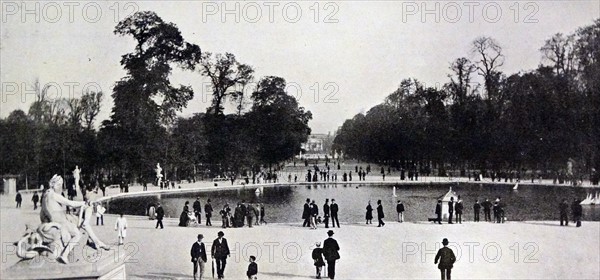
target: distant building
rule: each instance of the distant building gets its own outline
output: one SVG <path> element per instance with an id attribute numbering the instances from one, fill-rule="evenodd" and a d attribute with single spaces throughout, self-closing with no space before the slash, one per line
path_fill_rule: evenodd
<path id="1" fill-rule="evenodd" d="M 331 151 L 331 146 L 333 142 L 333 138 L 330 133 L 326 134 L 311 134 L 308 139 L 306 143 L 303 143 L 301 147 L 303 151 L 298 157 L 301 158 L 319 158 L 323 159 L 326 155 L 330 155 Z"/>

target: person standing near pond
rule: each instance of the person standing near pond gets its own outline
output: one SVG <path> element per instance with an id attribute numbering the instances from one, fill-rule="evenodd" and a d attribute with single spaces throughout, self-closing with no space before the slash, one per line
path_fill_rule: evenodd
<path id="1" fill-rule="evenodd" d="M 486 198 L 484 202 L 480 205 L 483 207 L 484 211 L 484 218 L 486 222 L 491 222 L 491 209 L 492 205 L 488 198 Z"/>
<path id="2" fill-rule="evenodd" d="M 480 220 L 480 212 L 481 206 L 479 202 L 479 200 L 477 200 L 473 206 L 474 214 L 474 222 L 479 222 Z"/>
<path id="3" fill-rule="evenodd" d="M 438 264 L 438 269 L 440 269 L 441 275 L 442 280 L 451 280 L 451 270 L 456 259 L 455 255 L 451 249 L 446 246 L 449 244 L 448 238 L 444 238 L 442 242 L 443 246 L 438 252 L 435 257 L 434 264 Z"/>
<path id="4" fill-rule="evenodd" d="M 201 214 L 202 210 L 200 201 L 198 200 L 201 198 L 197 197 L 196 201 L 194 202 L 192 208 L 193 206 L 194 214 L 195 216 L 198 224 L 201 224 Z"/>
<path id="5" fill-rule="evenodd" d="M 252 204 L 248 204 L 248 205 L 246 208 L 246 218 L 248 225 L 248 227 L 252 228 L 253 226 L 253 218 L 255 214 L 255 210 Z"/>
<path id="6" fill-rule="evenodd" d="M 462 224 L 462 223 L 463 203 L 461 198 L 459 196 L 455 206 L 456 216 L 456 222 L 460 224 Z"/>
<path id="7" fill-rule="evenodd" d="M 581 220 L 583 213 L 583 209 L 578 199 L 575 199 L 572 205 L 571 204 L 571 209 L 573 217 L 573 221 L 576 223 L 576 227 L 580 227 L 581 225 Z"/>
<path id="8" fill-rule="evenodd" d="M 34 194 L 32 198 L 32 201 L 34 205 L 34 210 L 37 210 L 37 204 L 40 200 L 39 196 L 37 192 L 34 192 Z"/>
<path id="9" fill-rule="evenodd" d="M 302 219 L 304 220 L 303 227 L 306 227 L 310 225 L 310 200 L 311 199 L 307 198 L 303 208 Z"/>
<path id="10" fill-rule="evenodd" d="M 369 199 L 366 209 L 366 224 L 372 224 L 373 214 L 372 215 L 373 209 L 371 205 L 371 201 Z"/>
<path id="11" fill-rule="evenodd" d="M 265 224 L 267 223 L 264 218 L 265 218 L 265 208 L 263 203 L 261 203 L 260 206 L 260 224 Z"/>
<path id="12" fill-rule="evenodd" d="M 212 226 L 211 218 L 212 216 L 213 209 L 211 203 L 211 199 L 208 199 L 207 202 L 204 207 L 206 220 L 206 226 Z M 198 220 L 199 225 L 200 224 L 200 220 Z"/>
<path id="13" fill-rule="evenodd" d="M 231 210 L 228 204 L 226 203 L 221 211 L 219 212 L 221 216 L 222 220 L 222 228 L 225 228 L 230 227 L 230 212 Z"/>
<path id="14" fill-rule="evenodd" d="M 325 203 L 323 206 L 324 220 L 325 228 L 329 228 L 329 220 L 330 212 L 329 199 L 327 199 L 326 198 Z"/>
<path id="15" fill-rule="evenodd" d="M 383 207 L 381 203 L 381 200 L 378 200 L 377 203 L 378 204 L 377 208 L 378 222 L 379 222 L 378 227 L 381 227 L 385 225 L 384 220 L 383 222 L 384 214 Z"/>
<path id="16" fill-rule="evenodd" d="M 452 219 L 452 218 L 454 211 L 454 197 L 450 197 L 450 201 L 448 203 L 448 211 L 449 215 L 448 220 L 448 224 L 453 224 Z"/>
<path id="17" fill-rule="evenodd" d="M 16 208 L 21 208 L 22 198 L 21 193 L 18 191 L 16 195 L 15 202 L 16 200 Z"/>
<path id="18" fill-rule="evenodd" d="M 398 199 L 396 209 L 398 216 L 398 222 L 402 223 L 404 221 L 403 214 L 403 213 L 405 210 L 403 203 L 399 200 Z"/>
<path id="19" fill-rule="evenodd" d="M 164 216 L 164 210 L 159 202 L 158 204 L 157 202 L 156 217 L 157 220 L 156 227 L 155 226 L 156 230 L 160 224 L 160 228 L 162 229 L 164 228 L 162 220 L 163 220 Z"/>
<path id="20" fill-rule="evenodd" d="M 435 213 L 437 216 L 436 222 L 437 221 L 441 226 L 442 222 L 442 200 L 438 200 L 437 205 L 436 203 Z"/>
<path id="21" fill-rule="evenodd" d="M 569 206 L 566 200 L 567 199 L 563 199 L 561 203 L 559 204 L 560 218 L 560 226 L 563 226 L 563 221 L 565 226 L 568 226 L 568 210 Z"/>
<path id="22" fill-rule="evenodd" d="M 331 199 L 332 203 L 330 207 L 330 211 L 332 226 L 333 228 L 337 223 L 337 227 L 340 228 L 339 220 L 338 217 L 338 213 L 339 209 L 338 205 L 335 201 L 335 199 Z"/>
<path id="23" fill-rule="evenodd" d="M 311 229 L 317 229 L 316 220 L 319 212 L 318 207 L 315 202 L 314 199 L 310 205 L 310 214 L 311 212 L 310 219 Z"/>
<path id="24" fill-rule="evenodd" d="M 327 233 L 329 237 L 324 241 L 323 246 L 323 255 L 327 261 L 328 271 L 328 277 L 333 280 L 335 276 L 335 268 L 336 262 L 340 257 L 339 252 L 340 248 L 336 240 L 332 238 L 334 233 L 331 229 Z"/>

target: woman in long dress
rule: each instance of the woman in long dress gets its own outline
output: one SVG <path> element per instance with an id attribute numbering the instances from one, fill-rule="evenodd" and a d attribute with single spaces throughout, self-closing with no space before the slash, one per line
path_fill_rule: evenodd
<path id="1" fill-rule="evenodd" d="M 119 218 L 117 218 L 115 226 L 115 229 L 118 233 L 118 241 L 119 245 L 123 245 L 125 237 L 126 237 L 127 222 L 126 217 L 125 219 L 122 213 L 121 213 Z"/>
<path id="2" fill-rule="evenodd" d="M 180 216 L 180 219 L 179 226 L 183 227 L 187 227 L 189 222 L 189 216 L 188 218 L 189 210 L 189 205 L 188 207 L 189 201 L 186 201 L 184 207 L 184 208 Z"/>
<path id="3" fill-rule="evenodd" d="M 366 209 L 366 224 L 372 224 L 373 214 L 372 215 L 373 209 L 370 201 L 369 199 Z"/>

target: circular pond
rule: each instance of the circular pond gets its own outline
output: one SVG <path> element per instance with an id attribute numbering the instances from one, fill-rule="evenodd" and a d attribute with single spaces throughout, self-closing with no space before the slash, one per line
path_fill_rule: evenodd
<path id="1" fill-rule="evenodd" d="M 226 202 L 233 209 L 237 203 L 243 200 L 252 203 L 264 203 L 266 215 L 265 220 L 271 223 L 302 223 L 301 217 L 305 200 L 309 198 L 316 201 L 321 215 L 325 198 L 334 198 L 339 206 L 339 218 L 341 223 L 364 223 L 365 208 L 369 199 L 374 209 L 377 201 L 381 198 L 387 220 L 395 220 L 396 215 L 395 208 L 397 200 L 401 200 L 406 208 L 405 221 L 425 221 L 434 215 L 436 200 L 447 192 L 450 186 L 463 200 L 465 208 L 462 220 L 473 221 L 473 205 L 478 198 L 481 202 L 487 198 L 492 201 L 499 196 L 504 203 L 507 220 L 521 221 L 544 220 L 557 220 L 559 216 L 558 205 L 564 197 L 570 205 L 575 198 L 582 200 L 589 193 L 596 194 L 600 189 L 596 188 L 577 188 L 565 186 L 521 186 L 515 191 L 511 185 L 503 185 L 455 183 L 456 184 L 416 185 L 323 184 L 305 185 L 284 185 L 264 187 L 258 195 L 255 191 L 256 187 L 237 188 L 228 190 L 219 190 L 201 189 L 193 193 L 183 193 L 171 192 L 158 195 L 152 194 L 139 196 L 114 198 L 109 201 L 109 213 L 123 213 L 129 215 L 146 215 L 148 206 L 160 201 L 167 217 L 179 217 L 185 202 L 190 201 L 190 207 L 198 196 L 203 208 L 207 199 L 211 199 L 214 210 L 212 220 L 219 220 L 218 212 Z M 582 207 L 584 212 L 583 220 L 600 221 L 600 205 L 586 206 Z M 392 196 L 394 185 L 396 189 L 396 197 Z M 374 211 L 375 221 L 376 225 L 376 211 Z"/>

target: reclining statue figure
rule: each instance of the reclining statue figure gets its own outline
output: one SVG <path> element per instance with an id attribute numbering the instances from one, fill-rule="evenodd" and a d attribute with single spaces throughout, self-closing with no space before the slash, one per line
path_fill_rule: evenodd
<path id="1" fill-rule="evenodd" d="M 65 206 L 67 206 L 87 212 L 86 203 L 68 200 L 61 195 L 63 183 L 62 177 L 58 175 L 54 175 L 50 181 L 42 196 L 41 205 L 40 218 L 42 223 L 37 229 L 35 233 L 28 229 L 28 231 L 18 243 L 17 255 L 24 259 L 31 259 L 43 252 L 48 252 L 50 257 L 62 263 L 68 263 L 68 256 L 78 243 L 81 238 L 81 234 L 80 229 L 86 231 L 96 248 L 101 248 L 107 250 L 111 249 L 98 239 L 85 219 L 89 219 L 90 214 L 86 213 L 78 220 L 78 218 L 65 212 Z M 40 237 L 42 242 L 39 242 Z"/>

